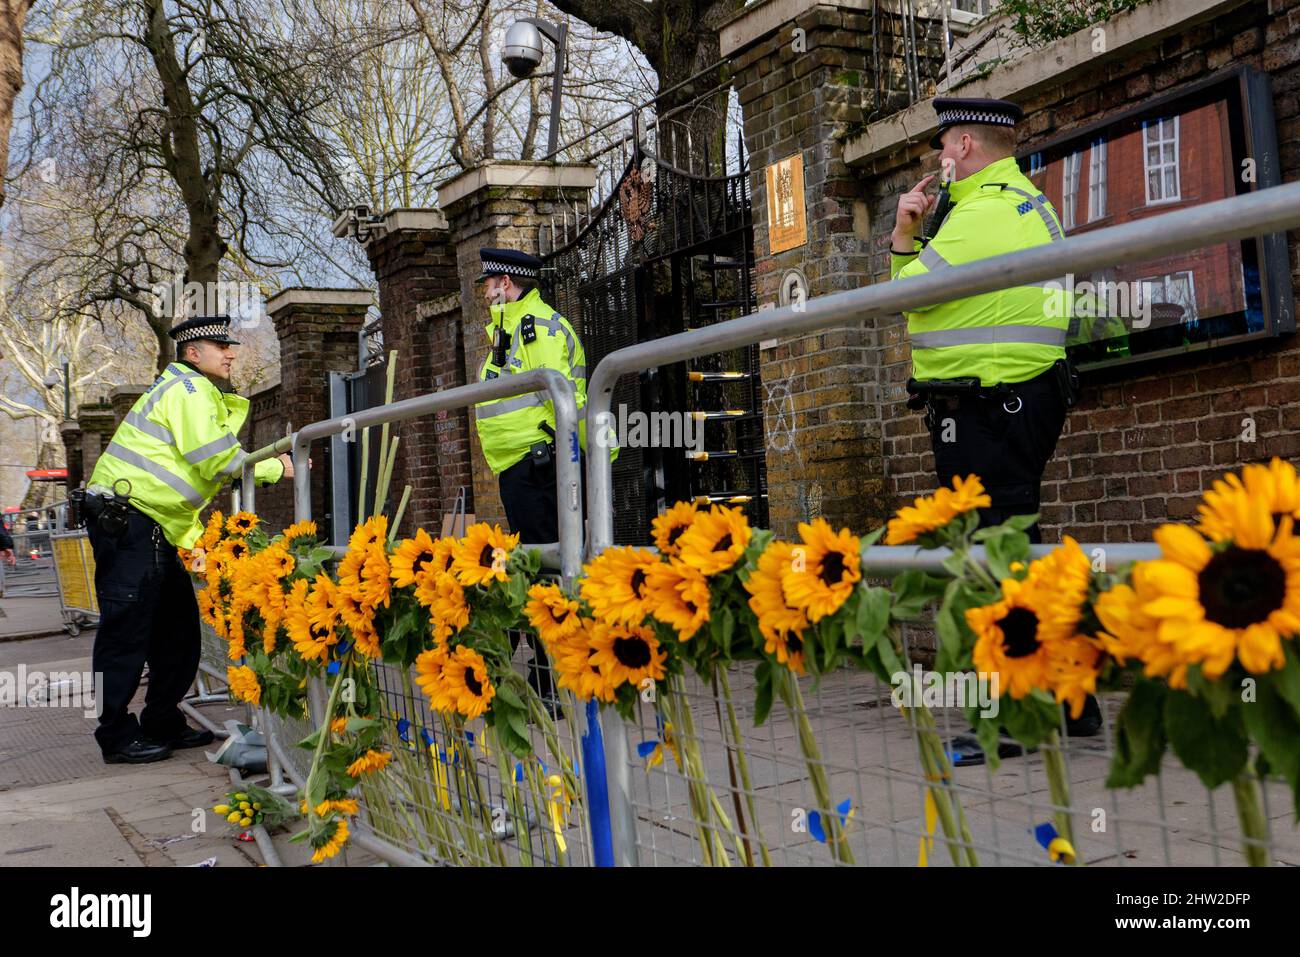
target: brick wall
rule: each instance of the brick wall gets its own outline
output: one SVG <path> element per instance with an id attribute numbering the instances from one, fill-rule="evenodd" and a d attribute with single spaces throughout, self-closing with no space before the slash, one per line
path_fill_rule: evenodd
<path id="1" fill-rule="evenodd" d="M 570 208 L 586 209 L 589 188 L 595 181 L 591 167 L 560 164 L 494 163 L 438 187 L 450 225 L 458 269 L 463 328 L 463 381 L 476 382 L 490 346 L 485 331 L 489 313 L 474 280 L 481 272 L 480 247 L 508 248 L 539 254 L 539 228 L 561 214 L 563 202 Z M 498 479 L 487 466 L 475 431 L 470 429 L 468 446 L 471 452 L 472 507 L 479 521 L 507 524 L 498 489 Z M 581 180 L 584 185 L 566 185 Z"/>
<path id="2" fill-rule="evenodd" d="M 1216 478 L 1246 462 L 1300 456 L 1300 342 L 1286 338 L 1145 363 L 1130 370 L 1099 371 L 1086 376 L 1084 397 L 1070 415 L 1043 485 L 1044 534 L 1048 541 L 1067 533 L 1084 540 L 1146 540 L 1162 521 L 1192 519 L 1197 500 Z M 1082 75 L 1039 90 L 1022 103 L 1028 113 L 1021 129 L 1021 150 L 1100 117 L 1125 111 L 1157 91 L 1172 90 L 1231 64 L 1248 64 L 1271 74 L 1283 180 L 1300 178 L 1300 0 L 1273 0 L 1273 4 L 1252 3 L 1175 34 L 1134 56 L 1101 58 Z M 935 488 L 930 441 L 918 416 L 905 410 L 903 385 L 911 370 L 904 321 L 898 316 L 880 323 L 883 442 L 888 507 Z M 888 242 L 898 195 L 938 165 L 935 152 L 919 141 L 894 156 L 875 160 L 860 178 L 859 189 L 869 206 L 872 281 L 888 279 Z M 1293 282 L 1300 273 L 1296 231 L 1290 233 L 1289 251 Z M 1240 441 L 1246 418 L 1254 421 L 1256 442 Z"/>
<path id="3" fill-rule="evenodd" d="M 879 50 L 874 50 L 871 15 L 821 4 L 800 14 L 790 23 L 733 54 L 739 101 L 744 113 L 744 138 L 750 156 L 758 301 L 763 307 L 777 302 L 781 278 L 788 268 L 802 269 L 812 296 L 858 287 L 872 279 L 871 214 L 856 173 L 844 164 L 836 138 L 865 122 L 876 106 L 874 62 L 882 58 L 882 107 L 886 113 L 907 104 L 899 21 L 884 14 L 878 27 Z M 898 344 L 882 338 L 880 331 L 860 322 L 785 339 L 762 352 L 761 374 L 766 394 L 767 452 L 770 522 L 779 534 L 791 535 L 797 523 L 822 514 L 833 522 L 859 528 L 877 524 L 883 514 L 885 471 L 876 367 Z M 774 255 L 769 249 L 765 167 L 795 154 L 803 156 L 808 243 Z M 938 25 L 919 19 L 917 26 L 923 77 L 933 73 L 941 54 Z"/>
<path id="4" fill-rule="evenodd" d="M 449 309 L 434 318 L 421 314 L 422 304 L 441 299 L 459 290 L 456 261 L 444 218 L 438 210 L 395 210 L 386 215 L 381 234 L 367 243 L 366 250 L 377 280 L 385 352 L 398 351 L 394 399 L 400 400 L 465 382 L 459 352 L 459 309 Z M 392 425 L 389 435 L 401 437 L 390 490 L 390 513 L 408 483 L 413 489 L 402 526 L 408 534 L 416 527 L 438 528 L 444 512 L 449 511 L 460 486 L 469 484 L 465 439 L 469 425 L 464 412 L 449 412 L 437 418 L 423 417 Z M 371 443 L 380 439 L 376 429 Z"/>

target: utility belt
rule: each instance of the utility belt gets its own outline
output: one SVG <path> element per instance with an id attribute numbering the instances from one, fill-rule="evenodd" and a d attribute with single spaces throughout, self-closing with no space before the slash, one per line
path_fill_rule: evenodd
<path id="1" fill-rule="evenodd" d="M 96 485 L 76 489 L 69 493 L 69 522 L 72 529 L 86 527 L 93 521 L 98 530 L 107 536 L 117 538 L 128 528 L 130 512 L 145 515 L 130 504 L 130 481 L 124 478 L 118 480 L 112 488 Z"/>
<path id="2" fill-rule="evenodd" d="M 927 427 L 932 427 L 942 413 L 955 411 L 963 405 L 975 402 L 998 402 L 1007 414 L 1017 414 L 1024 406 L 1024 394 L 1048 384 L 1053 385 L 1066 408 L 1071 408 L 1077 401 L 1080 390 L 1079 375 L 1068 359 L 1058 359 L 1053 365 L 1039 375 L 1019 383 L 1002 383 L 984 387 L 976 376 L 939 380 L 923 380 L 909 379 L 907 383 L 908 396 L 907 407 L 914 411 L 925 411 Z"/>

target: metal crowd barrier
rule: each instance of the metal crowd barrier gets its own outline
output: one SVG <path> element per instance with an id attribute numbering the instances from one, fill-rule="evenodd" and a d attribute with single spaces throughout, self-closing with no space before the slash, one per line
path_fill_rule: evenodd
<path id="1" fill-rule="evenodd" d="M 875 284 L 828 295 L 620 349 L 606 356 L 594 369 L 588 385 L 587 435 L 598 447 L 607 443 L 614 419 L 611 407 L 615 385 L 623 375 L 761 342 L 766 339 L 795 336 L 838 325 L 872 320 L 1000 289 L 1058 279 L 1070 272 L 1083 274 L 1121 262 L 1136 262 L 1234 239 L 1286 230 L 1300 224 L 1300 183 L 1291 183 L 1074 236 L 1054 243 L 957 266 L 936 269 L 923 276 Z M 681 818 L 636 793 L 629 738 L 653 741 L 644 720 L 627 735 L 613 734 L 606 739 L 611 821 L 616 862 L 623 866 L 637 865 L 645 828 L 663 825 L 659 817 Z M 588 503 L 591 519 L 589 552 L 594 556 L 613 544 L 612 468 L 607 456 L 590 455 L 587 464 Z M 869 567 L 911 568 L 904 552 L 876 548 L 865 557 Z M 1138 546 L 1110 545 L 1109 550 L 1135 548 L 1133 558 L 1143 554 Z M 924 556 L 925 563 L 935 563 L 934 556 Z"/>
<path id="2" fill-rule="evenodd" d="M 559 542 L 541 546 L 543 562 L 556 568 L 563 579 L 571 581 L 581 570 L 583 521 L 577 409 L 572 384 L 555 370 L 541 369 L 437 392 L 311 424 L 288 437 L 249 454 L 243 464 L 241 504 L 246 510 L 256 508 L 252 468 L 257 462 L 291 450 L 294 463 L 295 522 L 311 517 L 309 451 L 312 442 L 332 436 L 496 399 L 543 392 L 555 407 L 556 424 Z M 410 740 L 427 729 L 439 755 L 455 750 L 456 759 L 472 763 L 479 800 L 495 808 L 504 802 L 504 775 L 533 773 L 521 763 L 485 753 L 484 742 L 459 747 L 433 731 L 427 704 L 418 692 L 412 693 L 409 677 L 390 665 L 375 665 L 381 696 L 381 711 L 393 750 L 431 779 L 439 772 L 429 751 Z M 593 701 L 585 709 L 567 692 L 559 692 L 565 720 L 558 722 L 558 738 L 566 759 L 579 773 L 586 819 L 579 818 L 578 833 L 565 836 L 570 849 L 567 863 L 612 863 L 607 807 L 602 791 L 605 778 L 602 719 Z M 354 842 L 392 864 L 445 864 L 447 848 L 416 828 L 414 846 L 401 846 L 389 837 L 392 817 L 430 822 L 452 809 L 428 800 L 428 792 L 413 786 L 390 808 L 374 807 L 362 797 L 367 823 L 354 829 Z M 268 738 L 272 785 L 280 790 L 302 785 L 310 768 L 306 753 L 293 746 L 322 721 L 325 704 L 324 684 L 315 680 L 309 689 L 311 722 L 288 722 L 263 710 L 259 721 Z M 538 864 L 556 863 L 540 855 L 543 842 L 534 842 L 530 833 L 545 826 L 548 809 L 534 804 L 524 807 L 530 826 L 515 834 L 511 827 L 489 839 L 499 841 L 507 860 Z M 503 853 L 492 847 L 490 854 L 471 840 L 453 850 L 462 862 L 478 864 L 500 863 Z"/>

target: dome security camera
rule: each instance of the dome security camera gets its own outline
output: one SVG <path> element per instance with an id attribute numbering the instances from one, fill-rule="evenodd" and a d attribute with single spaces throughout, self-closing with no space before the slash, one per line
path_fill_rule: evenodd
<path id="1" fill-rule="evenodd" d="M 542 36 L 536 26 L 526 21 L 518 21 L 509 28 L 505 36 L 503 58 L 506 66 L 512 75 L 518 78 L 525 78 L 531 75 L 542 61 Z"/>

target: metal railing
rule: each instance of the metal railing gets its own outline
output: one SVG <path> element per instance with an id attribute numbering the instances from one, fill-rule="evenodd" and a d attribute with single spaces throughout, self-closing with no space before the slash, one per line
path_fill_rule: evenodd
<path id="1" fill-rule="evenodd" d="M 611 408 L 615 386 L 623 375 L 781 337 L 788 337 L 842 324 L 870 320 L 1006 288 L 1062 278 L 1067 272 L 1082 274 L 1126 261 L 1136 262 L 1221 242 L 1286 230 L 1300 224 L 1300 183 L 1291 183 L 1074 236 L 1057 242 L 942 269 L 901 281 L 883 282 L 820 297 L 620 349 L 608 354 L 595 368 L 588 383 L 587 434 L 599 448 L 609 445 L 614 419 Z M 616 858 L 620 866 L 637 864 L 636 822 L 626 738 L 615 734 L 607 739 L 610 809 Z M 607 455 L 590 455 L 586 466 L 590 516 L 589 555 L 594 556 L 613 545 L 612 467 Z M 868 568 L 913 567 L 909 562 L 935 562 L 933 553 L 919 556 L 913 548 L 892 552 L 877 547 L 864 557 Z M 1138 546 L 1083 546 L 1086 551 L 1095 547 L 1134 549 L 1132 557 L 1151 557 Z"/>
<path id="2" fill-rule="evenodd" d="M 566 582 L 572 582 L 581 571 L 583 527 L 578 408 L 572 383 L 555 370 L 539 369 L 432 393 L 306 425 L 294 434 L 248 454 L 243 463 L 239 504 L 248 511 L 255 507 L 253 468 L 260 461 L 290 451 L 294 464 L 294 521 L 311 519 L 309 452 L 312 443 L 329 437 L 448 410 L 472 407 L 482 402 L 543 392 L 554 408 L 556 440 L 558 542 L 539 546 L 544 564 L 557 568 Z M 583 734 L 587 758 L 581 779 L 584 801 L 591 823 L 590 853 L 594 863 L 612 863 L 606 808 L 601 791 L 605 778 L 603 737 L 600 712 L 593 701 L 585 710 Z M 261 723 L 267 738 L 272 787 L 283 789 L 288 784 L 303 785 L 306 770 L 293 762 L 292 743 L 281 739 L 283 729 L 295 733 L 302 728 L 282 728 L 283 721 L 263 710 Z M 375 833 L 358 828 L 354 832 L 355 843 L 391 863 L 407 865 L 430 863 L 426 858 L 394 844 Z M 319 679 L 309 685 L 310 712 L 314 726 L 323 722 L 325 699 Z M 407 701 L 403 695 L 385 694 L 385 702 L 410 712 L 423 706 L 420 701 Z"/>

